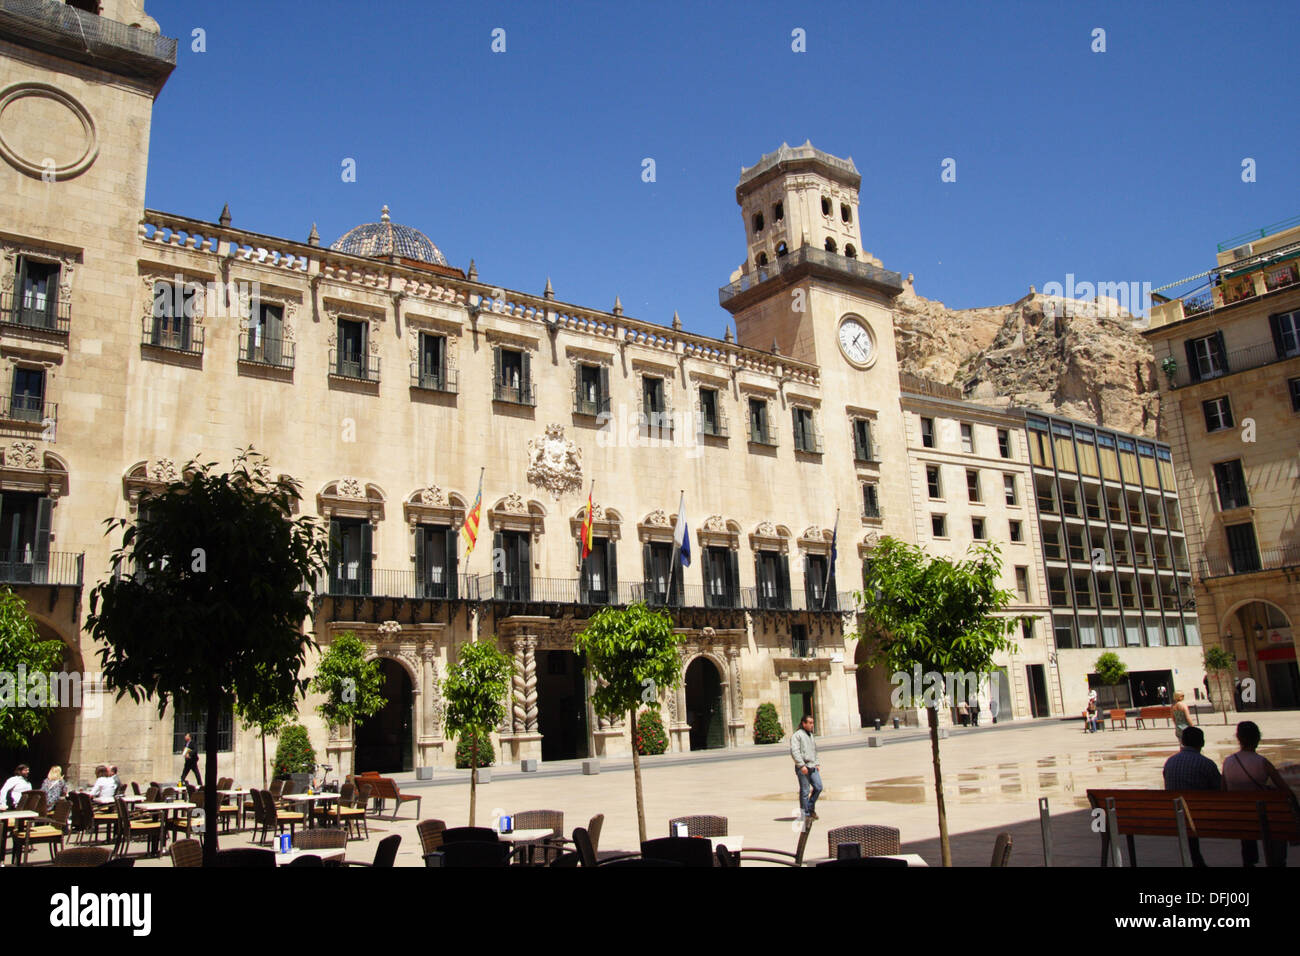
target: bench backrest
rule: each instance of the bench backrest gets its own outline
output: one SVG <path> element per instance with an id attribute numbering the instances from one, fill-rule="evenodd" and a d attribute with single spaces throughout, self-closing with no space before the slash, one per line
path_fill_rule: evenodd
<path id="1" fill-rule="evenodd" d="M 1119 708 L 1121 709 L 1111 709 L 1109 712 L 1109 716 L 1111 720 L 1126 719 L 1127 713 L 1125 709 Z"/>
<path id="2" fill-rule="evenodd" d="M 1142 719 L 1171 719 L 1172 715 L 1172 706 L 1150 706 L 1141 708 L 1139 715 Z"/>
<path id="3" fill-rule="evenodd" d="M 372 786 L 371 797 L 390 799 L 396 799 L 398 795 L 397 787 L 393 778 L 377 777 L 372 778 L 363 778 L 365 782 Z"/>
<path id="4" fill-rule="evenodd" d="M 1120 835 L 1153 835 L 1176 836 L 1178 831 L 1174 805 L 1175 798 L 1182 797 L 1187 807 L 1189 833 L 1202 838 L 1247 839 L 1259 837 L 1261 829 L 1259 805 L 1263 803 L 1272 839 L 1300 840 L 1300 820 L 1288 795 L 1277 790 L 1237 791 L 1091 790 L 1087 791 L 1091 806 L 1105 810 L 1107 798 L 1115 798 L 1116 824 Z"/>

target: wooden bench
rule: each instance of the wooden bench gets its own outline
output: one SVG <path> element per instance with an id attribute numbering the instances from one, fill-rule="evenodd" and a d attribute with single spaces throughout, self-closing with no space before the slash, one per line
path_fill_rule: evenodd
<path id="1" fill-rule="evenodd" d="M 1149 706 L 1140 708 L 1137 716 L 1136 725 L 1139 729 L 1143 727 L 1145 721 L 1163 719 L 1167 720 L 1167 726 L 1171 724 L 1172 720 L 1172 706 L 1168 705 L 1161 706 Z"/>
<path id="2" fill-rule="evenodd" d="M 1117 721 L 1122 723 L 1127 730 L 1128 724 L 1127 710 L 1120 708 L 1109 710 L 1108 715 L 1110 723 L 1110 729 L 1114 729 Z"/>
<path id="3" fill-rule="evenodd" d="M 354 782 L 368 784 L 372 786 L 371 797 L 375 799 L 376 813 L 381 815 L 385 801 L 390 799 L 394 801 L 394 810 L 391 819 L 396 819 L 398 811 L 403 803 L 411 801 L 416 801 L 416 819 L 420 819 L 420 808 L 422 796 L 414 794 L 402 794 L 395 781 L 391 778 L 375 776 L 373 777 L 362 774 L 354 778 Z"/>
<path id="4" fill-rule="evenodd" d="M 1108 811 L 1108 800 L 1114 799 L 1116 836 L 1125 835 L 1131 866 L 1136 866 L 1135 836 L 1179 836 L 1176 809 L 1177 798 L 1184 800 L 1187 837 L 1244 840 L 1268 841 L 1294 841 L 1300 839 L 1300 808 L 1288 794 L 1275 790 L 1243 791 L 1185 791 L 1114 789 L 1088 789 L 1087 794 L 1092 808 Z M 1111 849 L 1112 826 L 1108 814 L 1102 834 L 1101 865 L 1107 867 Z"/>

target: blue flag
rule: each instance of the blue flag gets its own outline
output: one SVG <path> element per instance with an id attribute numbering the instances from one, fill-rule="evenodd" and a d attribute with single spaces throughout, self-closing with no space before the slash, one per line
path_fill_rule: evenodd
<path id="1" fill-rule="evenodd" d="M 691 559 L 690 542 L 684 506 L 684 491 L 680 500 L 678 516 L 674 531 L 674 545 L 678 550 L 682 566 L 689 567 Z"/>

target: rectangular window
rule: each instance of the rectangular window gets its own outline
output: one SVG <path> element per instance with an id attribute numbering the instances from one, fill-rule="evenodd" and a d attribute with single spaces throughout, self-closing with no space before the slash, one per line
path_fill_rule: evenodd
<path id="1" fill-rule="evenodd" d="M 939 466 L 927 466 L 926 470 L 927 478 L 928 494 L 931 499 L 942 499 L 941 472 Z"/>
<path id="2" fill-rule="evenodd" d="M 1190 375 L 1193 382 L 1219 377 L 1227 373 L 1228 369 L 1222 333 L 1217 331 L 1212 335 L 1190 340 L 1185 343 Z"/>
<path id="3" fill-rule="evenodd" d="M 447 352 L 447 340 L 445 336 L 421 332 L 419 336 L 419 355 L 418 382 L 420 387 L 433 390 L 446 391 L 448 383 L 446 358 Z"/>
<path id="4" fill-rule="evenodd" d="M 582 563 L 581 590 L 580 597 L 583 603 L 595 605 L 606 605 L 614 603 L 617 593 L 616 549 L 613 542 L 605 538 L 593 538 L 588 556 Z M 581 556 L 581 541 L 577 545 Z"/>
<path id="5" fill-rule="evenodd" d="M 813 657 L 811 643 L 807 637 L 807 625 L 793 624 L 790 629 L 791 639 L 791 656 L 799 658 Z"/>
<path id="6" fill-rule="evenodd" d="M 39 262 L 21 255 L 18 260 L 17 291 L 13 304 L 14 311 L 13 320 L 16 324 L 39 328 L 52 329 L 56 327 L 57 304 L 60 270 L 59 264 Z"/>
<path id="7" fill-rule="evenodd" d="M 974 470 L 967 470 L 966 477 L 968 492 L 968 500 L 972 502 L 981 502 L 981 495 L 978 471 Z"/>
<path id="8" fill-rule="evenodd" d="M 1202 402 L 1207 432 L 1212 432 L 1233 427 L 1233 420 L 1228 397 L 1225 396 Z"/>
<path id="9" fill-rule="evenodd" d="M 699 405 L 700 427 L 703 434 L 714 436 L 719 436 L 723 435 L 719 413 L 718 394 L 717 389 L 701 387 L 699 391 Z"/>
<path id="10" fill-rule="evenodd" d="M 1236 524 L 1225 527 L 1231 565 L 1234 573 L 1248 573 L 1260 570 L 1260 558 L 1253 523 Z"/>
<path id="11" fill-rule="evenodd" d="M 365 323 L 339 318 L 337 334 L 338 347 L 335 373 L 339 376 L 354 379 L 366 379 L 368 370 L 367 339 L 368 328 Z"/>
<path id="12" fill-rule="evenodd" d="M 946 515 L 931 515 L 932 527 L 932 535 L 937 538 L 943 538 L 947 537 L 946 524 Z"/>
<path id="13" fill-rule="evenodd" d="M 1004 489 L 1006 504 L 1014 506 L 1019 504 L 1016 480 L 1015 475 L 1004 475 Z"/>
<path id="14" fill-rule="evenodd" d="M 791 603 L 789 589 L 788 560 L 784 555 L 769 551 L 760 551 L 755 554 L 756 568 L 756 584 L 760 609 L 788 609 Z"/>
<path id="15" fill-rule="evenodd" d="M 282 365 L 285 352 L 283 333 L 283 319 L 284 307 L 277 304 L 254 302 L 250 310 L 249 323 L 241 358 L 248 362 L 278 366 Z"/>
<path id="16" fill-rule="evenodd" d="M 10 403 L 10 417 L 15 420 L 40 423 L 43 419 L 45 384 L 45 373 L 43 369 L 34 369 L 16 366 L 13 370 L 11 398 Z"/>
<path id="17" fill-rule="evenodd" d="M 493 549 L 494 563 L 494 592 L 496 600 L 513 601 L 529 601 L 531 597 L 531 586 L 530 533 L 517 531 L 504 531 L 494 533 Z M 500 564 L 496 561 L 500 555 Z"/>
<path id="18" fill-rule="evenodd" d="M 923 447 L 931 448 L 935 448 L 934 422 L 932 418 L 922 417 L 920 420 L 922 441 Z"/>
<path id="19" fill-rule="evenodd" d="M 1009 429 L 998 429 L 998 442 L 1000 457 L 1008 459 L 1012 457 L 1011 452 L 1011 442 Z"/>
<path id="20" fill-rule="evenodd" d="M 854 456 L 856 461 L 874 461 L 873 447 L 870 422 L 865 419 L 853 419 Z"/>
<path id="21" fill-rule="evenodd" d="M 368 520 L 345 518 L 330 518 L 330 594 L 361 596 L 371 594 L 371 525 Z"/>
<path id="22" fill-rule="evenodd" d="M 973 435 L 973 425 L 966 423 L 962 423 L 960 427 L 962 451 L 966 453 L 973 453 L 975 449 Z"/>
<path id="23" fill-rule="evenodd" d="M 1300 355 L 1300 310 L 1270 316 L 1270 324 L 1278 359 Z"/>
<path id="24" fill-rule="evenodd" d="M 207 714 L 205 709 L 191 710 L 189 706 L 179 700 L 174 701 L 173 734 L 173 754 L 181 754 L 186 746 L 184 738 L 187 733 L 191 735 L 191 744 L 196 754 L 205 756 L 209 748 L 206 736 Z M 219 714 L 216 752 L 221 753 L 231 752 L 233 748 L 233 709 L 228 707 Z"/>
<path id="25" fill-rule="evenodd" d="M 975 540 L 986 540 L 985 519 L 978 517 L 972 518 L 972 535 Z"/>
<path id="26" fill-rule="evenodd" d="M 877 518 L 881 517 L 878 500 L 877 489 L 876 483 L 872 482 L 864 482 L 862 486 L 863 492 L 863 517 L 870 518 Z"/>
<path id="27" fill-rule="evenodd" d="M 457 597 L 457 553 L 458 529 L 443 525 L 417 525 L 415 536 L 415 561 L 417 581 L 417 596 L 435 599 L 453 599 Z"/>
<path id="28" fill-rule="evenodd" d="M 1249 506 L 1249 498 L 1241 462 L 1239 459 L 1215 464 L 1214 467 L 1220 510 L 1227 510 Z"/>
<path id="29" fill-rule="evenodd" d="M 1021 601 L 1027 603 L 1031 601 L 1027 566 L 1016 566 L 1015 571 L 1016 591 Z"/>
<path id="30" fill-rule="evenodd" d="M 795 406 L 792 410 L 795 450 L 811 453 L 818 453 L 821 449 L 814 430 L 812 411 L 807 408 Z"/>
<path id="31" fill-rule="evenodd" d="M 768 425 L 767 409 L 767 400 L 758 398 L 750 398 L 748 402 L 750 425 L 750 442 L 768 445 L 774 444 L 774 438 Z"/>
<path id="32" fill-rule="evenodd" d="M 1011 520 L 1009 523 L 1009 538 L 1012 543 L 1020 543 L 1023 539 L 1022 523 L 1018 520 Z"/>
<path id="33" fill-rule="evenodd" d="M 499 347 L 494 350 L 494 400 L 517 404 L 530 405 L 534 404 L 530 370 L 531 366 L 531 355 L 521 350 Z"/>
<path id="34" fill-rule="evenodd" d="M 575 398 L 575 413 L 585 415 L 596 416 L 610 411 L 609 396 L 608 370 L 604 365 L 578 364 L 577 394 Z"/>
<path id="35" fill-rule="evenodd" d="M 648 605 L 659 607 L 680 605 L 682 570 L 680 563 L 673 552 L 673 545 L 669 542 L 651 542 L 645 544 L 643 550 L 645 594 Z"/>
<path id="36" fill-rule="evenodd" d="M 1022 635 L 1025 640 L 1032 640 L 1035 635 L 1034 621 L 1027 618 L 1022 620 Z"/>
<path id="37" fill-rule="evenodd" d="M 194 298 L 197 293 L 196 287 L 180 284 L 159 282 L 154 285 L 154 302 L 152 312 L 152 327 L 149 344 L 157 347 L 191 351 L 191 322 L 195 309 Z"/>
<path id="38" fill-rule="evenodd" d="M 1078 625 L 1079 629 L 1079 638 L 1081 647 L 1093 647 L 1097 646 L 1097 623 L 1095 618 L 1080 617 Z"/>
<path id="39" fill-rule="evenodd" d="M 1053 628 L 1055 644 L 1059 648 L 1070 649 L 1078 646 L 1073 621 L 1067 617 L 1053 617 Z"/>
<path id="40" fill-rule="evenodd" d="M 702 572 L 705 588 L 705 602 L 708 607 L 730 608 L 739 605 L 738 570 L 737 553 L 729 548 L 718 546 L 711 546 L 703 549 L 702 556 Z"/>

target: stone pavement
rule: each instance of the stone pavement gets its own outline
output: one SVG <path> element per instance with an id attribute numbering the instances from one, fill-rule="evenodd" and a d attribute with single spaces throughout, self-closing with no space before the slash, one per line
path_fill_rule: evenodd
<path id="1" fill-rule="evenodd" d="M 1101 838 L 1091 830 L 1085 790 L 1096 787 L 1160 788 L 1163 761 L 1177 749 L 1171 727 L 1083 733 L 1078 721 L 1038 720 L 952 730 L 940 745 L 953 864 L 987 867 L 997 832 L 1013 833 L 1012 866 L 1044 866 L 1037 799 L 1049 798 L 1055 866 L 1098 866 Z M 826 830 L 852 823 L 883 823 L 900 828 L 904 852 L 919 853 L 932 867 L 941 863 L 928 736 L 914 728 L 818 739 L 825 790 L 809 842 L 809 858 L 827 855 Z M 756 748 L 642 758 L 648 836 L 667 836 L 669 817 L 694 813 L 716 813 L 729 817 L 729 832 L 743 836 L 745 845 L 794 849 L 798 834 L 796 782 L 786 743 Z M 493 782 L 479 785 L 476 823 L 490 826 L 495 813 L 537 809 L 564 810 L 566 834 L 600 811 L 605 814 L 601 851 L 638 847 L 633 778 L 629 759 L 604 761 L 599 775 L 582 776 L 578 762 L 542 764 L 542 772 L 522 774 L 516 766 L 495 769 Z M 445 771 L 433 781 L 416 782 L 413 774 L 396 775 L 402 791 L 422 795 L 421 817 L 443 819 L 450 827 L 468 823 L 468 771 Z M 1300 711 L 1250 713 L 1265 735 L 1260 751 L 1277 765 L 1300 762 Z M 372 820 L 370 842 L 349 844 L 349 858 L 369 860 L 379 837 L 393 832 L 403 835 L 397 865 L 422 865 L 413 802 L 402 807 L 398 820 Z M 1202 715 L 1207 741 L 1204 753 L 1219 763 L 1235 749 L 1233 714 L 1225 727 L 1221 715 Z M 1174 839 L 1138 838 L 1138 859 L 1141 866 L 1177 866 L 1179 857 Z M 1201 846 L 1210 866 L 1240 866 L 1239 843 L 1207 839 Z M 222 846 L 247 845 L 246 836 L 225 836 Z M 879 736 L 881 747 L 868 747 L 867 737 Z M 138 865 L 170 865 L 165 861 L 141 861 Z M 1300 852 L 1293 848 L 1289 859 L 1293 866 Z"/>

